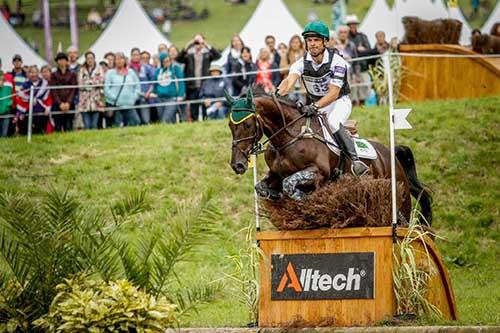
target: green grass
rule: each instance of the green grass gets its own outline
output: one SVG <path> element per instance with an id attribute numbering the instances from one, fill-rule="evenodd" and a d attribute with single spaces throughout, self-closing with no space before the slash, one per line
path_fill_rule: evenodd
<path id="1" fill-rule="evenodd" d="M 230 5 L 224 0 L 192 0 L 192 4 L 198 12 L 205 7 L 210 10 L 210 17 L 204 20 L 191 22 L 183 21 L 174 21 L 172 29 L 172 34 L 168 36 L 169 40 L 180 47 L 184 46 L 192 37 L 196 33 L 200 32 L 204 33 L 211 44 L 218 48 L 225 48 L 229 43 L 231 36 L 240 31 L 252 14 L 259 0 L 251 0 L 245 5 Z M 309 0 L 284 0 L 291 12 L 300 24 L 304 25 L 307 21 L 307 15 L 310 10 L 314 10 L 320 19 L 331 22 L 331 5 L 325 4 L 314 4 Z M 36 41 L 40 48 L 39 53 L 45 57 L 45 50 L 43 29 L 35 28 L 28 23 L 23 27 L 18 27 L 17 32 L 28 42 Z M 79 35 L 80 49 L 83 51 L 89 48 L 98 37 L 102 31 L 97 29 L 86 29 L 81 26 Z M 55 53 L 60 42 L 65 50 L 70 45 L 70 35 L 69 28 L 52 28 L 53 38 L 53 49 Z M 371 0 L 348 1 L 348 14 L 357 14 L 361 21 L 371 5 Z M 78 18 L 81 23 L 85 22 L 88 11 L 93 7 L 100 8 L 101 1 L 91 0 L 77 1 L 78 7 Z M 472 28 L 481 27 L 494 7 L 496 1 L 490 1 L 490 11 L 483 11 L 470 22 Z M 23 2 L 28 22 L 31 22 L 32 13 L 37 5 L 37 1 L 29 0 Z M 60 7 L 66 8 L 66 2 L 51 1 L 51 14 L 54 19 Z M 459 3 L 467 18 L 470 13 L 470 0 L 460 0 Z M 153 7 L 155 3 L 161 3 L 161 1 L 147 1 L 147 7 Z M 14 8 L 14 0 L 8 0 L 9 4 Z M 392 6 L 393 0 L 387 1 Z"/>
<path id="2" fill-rule="evenodd" d="M 34 137 L 31 145 L 27 145 L 25 137 L 0 140 L 0 190 L 13 190 L 26 192 L 35 198 L 51 185 L 63 189 L 68 186 L 84 202 L 99 207 L 107 207 L 133 189 L 145 188 L 153 208 L 140 217 L 137 231 L 145 221 L 166 221 L 167 214 L 179 201 L 192 202 L 208 189 L 215 191 L 214 200 L 224 214 L 220 222 L 220 236 L 213 240 L 212 246 L 200 249 L 191 262 L 182 265 L 178 273 L 187 283 L 222 278 L 222 271 L 229 271 L 230 263 L 226 256 L 236 254 L 243 244 L 244 234 L 239 231 L 253 220 L 252 173 L 237 177 L 229 167 L 230 151 L 230 133 L 225 122 L 216 121 L 194 124 L 166 125 L 61 134 Z M 434 191 L 435 229 L 447 240 L 437 242 L 449 267 L 458 305 L 461 324 L 500 324 L 500 290 L 499 212 L 498 207 L 500 182 L 498 166 L 500 162 L 498 108 L 500 101 L 498 97 L 472 100 L 433 102 L 403 105 L 414 108 L 408 119 L 415 129 L 397 132 L 396 143 L 409 145 L 415 153 L 419 175 Z M 245 326 L 247 321 L 245 309 L 235 301 L 229 292 L 224 291 L 214 304 L 204 306 L 185 323 L 190 326 Z M 355 108 L 352 118 L 358 119 L 362 136 L 388 142 L 387 108 Z M 265 168 L 261 157 L 260 163 L 261 177 Z"/>

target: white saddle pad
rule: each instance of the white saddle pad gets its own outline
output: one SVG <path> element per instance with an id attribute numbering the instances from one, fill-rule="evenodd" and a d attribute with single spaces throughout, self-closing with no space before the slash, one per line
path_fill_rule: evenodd
<path id="1" fill-rule="evenodd" d="M 354 142 L 357 153 L 359 158 L 369 159 L 373 160 L 377 159 L 377 153 L 375 149 L 371 143 L 365 139 L 353 137 Z M 333 153 L 340 156 L 341 150 L 337 143 L 331 136 L 325 125 L 320 117 L 319 117 L 324 137 L 327 142 L 327 145 Z"/>

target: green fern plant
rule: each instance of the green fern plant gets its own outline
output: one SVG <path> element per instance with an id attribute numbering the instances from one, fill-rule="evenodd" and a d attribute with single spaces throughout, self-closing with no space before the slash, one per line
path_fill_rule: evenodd
<path id="1" fill-rule="evenodd" d="M 388 78 L 385 70 L 384 63 L 382 57 L 375 62 L 374 66 L 370 66 L 368 71 L 372 79 L 373 88 L 378 96 L 379 100 L 388 101 Z M 400 57 L 394 56 L 389 56 L 389 60 L 391 67 L 391 77 L 393 85 L 393 92 L 394 102 L 399 101 L 401 83 L 403 79 L 405 74 L 405 70 L 403 65 L 402 65 Z"/>

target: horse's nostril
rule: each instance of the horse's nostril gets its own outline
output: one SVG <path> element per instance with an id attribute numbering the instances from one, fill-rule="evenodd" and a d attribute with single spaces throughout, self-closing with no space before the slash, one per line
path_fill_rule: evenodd
<path id="1" fill-rule="evenodd" d="M 242 170 L 246 167 L 245 166 L 243 163 L 239 162 L 237 163 L 236 164 L 236 169 L 241 170 Z"/>

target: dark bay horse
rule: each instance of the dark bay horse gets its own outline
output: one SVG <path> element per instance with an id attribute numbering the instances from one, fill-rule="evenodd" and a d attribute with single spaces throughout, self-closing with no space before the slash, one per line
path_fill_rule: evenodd
<path id="1" fill-rule="evenodd" d="M 283 194 L 298 200 L 302 199 L 306 192 L 313 191 L 329 180 L 334 178 L 336 169 L 339 165 L 339 156 L 333 153 L 318 137 L 322 132 L 318 117 L 314 116 L 308 120 L 297 108 L 293 102 L 267 94 L 255 88 L 257 98 L 253 98 L 252 90 L 248 91 L 246 97 L 235 99 L 226 94 L 226 98 L 232 105 L 229 124 L 233 136 L 231 166 L 235 173 L 242 174 L 246 172 L 250 155 L 258 149 L 261 138 L 266 135 L 269 144 L 265 152 L 265 160 L 269 168 L 268 175 L 257 184 L 256 189 L 259 195 L 276 200 Z M 398 206 L 403 217 L 408 221 L 411 213 L 411 194 L 417 199 L 421 207 L 423 216 L 430 225 L 432 219 L 431 194 L 417 178 L 415 163 L 411 149 L 405 146 L 396 146 L 396 178 L 403 186 L 402 201 Z M 377 159 L 362 159 L 370 168 L 369 174 L 376 178 L 391 178 L 390 149 L 379 142 L 370 141 L 377 153 Z M 342 172 L 350 172 L 350 161 L 346 160 Z M 311 129 L 314 135 L 303 135 L 306 127 Z"/>

